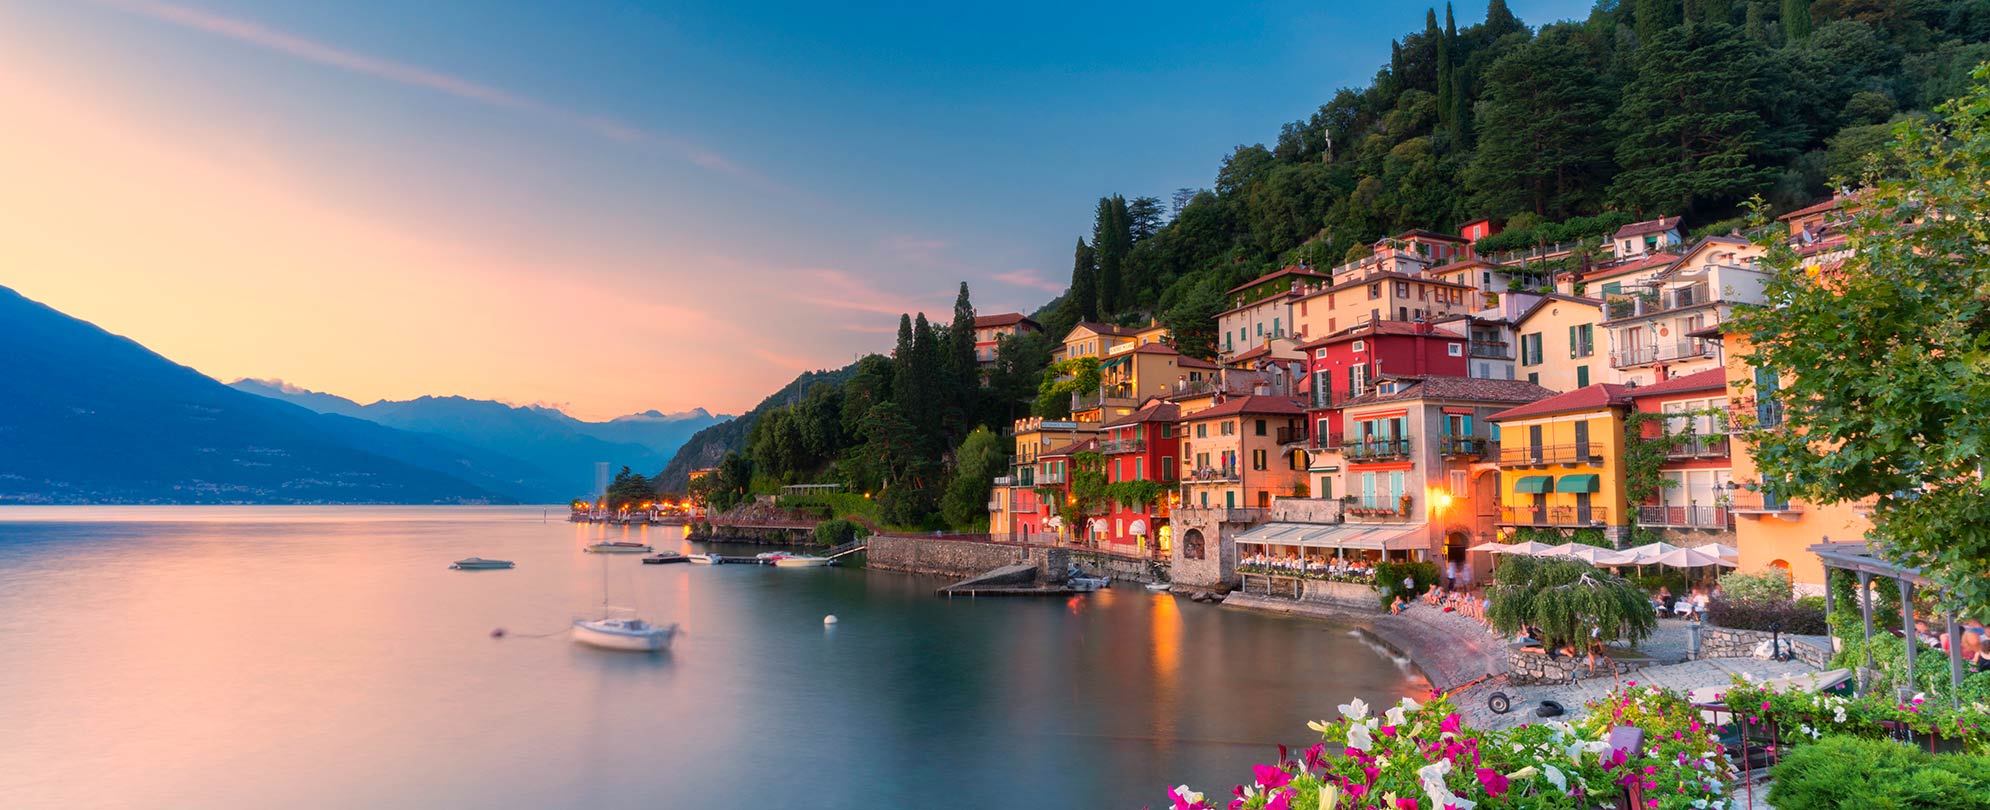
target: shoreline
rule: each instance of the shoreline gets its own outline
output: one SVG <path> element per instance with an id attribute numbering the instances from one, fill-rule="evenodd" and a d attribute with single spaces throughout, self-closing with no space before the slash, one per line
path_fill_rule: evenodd
<path id="1" fill-rule="evenodd" d="M 1486 677 L 1505 671 L 1504 650 L 1488 633 L 1468 619 L 1445 613 L 1415 610 L 1393 615 L 1313 602 L 1302 602 L 1233 592 L 1220 603 L 1227 607 L 1315 619 L 1350 627 L 1405 659 L 1435 692 L 1449 692 Z"/>

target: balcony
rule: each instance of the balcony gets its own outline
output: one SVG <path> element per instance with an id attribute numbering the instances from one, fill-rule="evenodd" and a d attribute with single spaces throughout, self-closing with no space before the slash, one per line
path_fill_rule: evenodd
<path id="1" fill-rule="evenodd" d="M 1630 347 L 1611 352 L 1612 367 L 1622 369 L 1657 363 L 1669 362 L 1713 356 L 1713 345 L 1708 341 L 1694 337 L 1678 341 Z"/>
<path id="2" fill-rule="evenodd" d="M 1262 522 L 1268 517 L 1269 509 L 1257 507 L 1227 507 L 1223 506 L 1201 507 L 1181 506 L 1176 509 L 1175 519 L 1178 523 L 1205 520 L 1221 523 L 1250 525 Z"/>
<path id="3" fill-rule="evenodd" d="M 1505 341 L 1491 341 L 1471 340 L 1468 345 L 1468 353 L 1471 357 L 1492 359 L 1509 360 L 1513 357 L 1509 343 Z"/>
<path id="4" fill-rule="evenodd" d="M 1673 444 L 1666 450 L 1669 459 L 1696 459 L 1725 458 L 1730 455 L 1728 436 L 1724 434 L 1685 434 L 1672 437 Z"/>
<path id="5" fill-rule="evenodd" d="M 991 481 L 991 486 L 996 487 L 1006 487 L 1014 485 L 1014 478 L 1011 476 L 994 477 Z"/>
<path id="6" fill-rule="evenodd" d="M 1314 441 L 1312 446 L 1317 449 L 1330 450 L 1337 450 L 1343 444 L 1343 434 L 1339 433 L 1330 433 L 1330 434 L 1314 436 Z"/>
<path id="7" fill-rule="evenodd" d="M 1373 439 L 1357 440 L 1341 444 L 1339 448 L 1344 458 L 1351 463 L 1365 463 L 1407 460 L 1411 458 L 1411 443 L 1408 438 L 1400 439 Z"/>
<path id="8" fill-rule="evenodd" d="M 1099 453 L 1106 455 L 1145 452 L 1147 445 L 1144 438 L 1133 438 L 1101 442 L 1098 449 Z"/>
<path id="9" fill-rule="evenodd" d="M 1407 522 L 1416 512 L 1415 508 L 1405 511 L 1400 500 L 1388 503 L 1378 499 L 1373 502 L 1361 502 L 1348 506 L 1345 511 L 1346 519 L 1351 522 L 1362 523 L 1376 523 Z"/>
<path id="10" fill-rule="evenodd" d="M 1288 426 L 1276 428 L 1276 440 L 1278 444 L 1283 445 L 1304 443 L 1308 441 L 1310 431 L 1307 427 L 1303 426 Z"/>
<path id="11" fill-rule="evenodd" d="M 1804 507 L 1781 497 L 1762 492 L 1735 491 L 1731 494 L 1728 510 L 1732 514 L 1748 516 L 1774 515 L 1792 519 L 1804 513 Z"/>
<path id="12" fill-rule="evenodd" d="M 1593 506 L 1589 507 L 1565 506 L 1535 507 L 1526 506 L 1502 506 L 1499 522 L 1504 525 L 1562 527 L 1583 527 L 1604 525 L 1608 523 L 1608 507 Z"/>
<path id="13" fill-rule="evenodd" d="M 1499 448 L 1499 460 L 1502 465 L 1511 466 L 1562 464 L 1587 464 L 1600 465 L 1603 461 L 1600 444 L 1592 442 L 1583 444 L 1549 445 L 1536 446 L 1524 445 Z"/>
<path id="14" fill-rule="evenodd" d="M 1606 301 L 1607 319 L 1612 320 L 1651 316 L 1705 305 L 1713 302 L 1710 285 L 1703 283 L 1663 290 L 1646 290 L 1609 296 Z"/>
<path id="15" fill-rule="evenodd" d="M 1234 483 L 1240 481 L 1238 468 L 1234 466 L 1225 466 L 1217 468 L 1205 468 L 1194 470 L 1185 475 L 1182 480 L 1186 483 L 1212 483 L 1225 482 Z"/>
<path id="16" fill-rule="evenodd" d="M 1444 436 L 1440 441 L 1439 450 L 1441 456 L 1459 458 L 1480 458 L 1497 451 L 1497 445 L 1486 437 L 1470 436 Z"/>
<path id="17" fill-rule="evenodd" d="M 1731 516 L 1726 508 L 1711 506 L 1646 505 L 1638 507 L 1638 521 L 1641 525 L 1652 527 L 1724 530 L 1732 528 Z"/>
<path id="18" fill-rule="evenodd" d="M 1066 481 L 1066 477 L 1064 473 L 1060 472 L 1044 473 L 1038 477 L 1037 485 L 1063 485 Z"/>

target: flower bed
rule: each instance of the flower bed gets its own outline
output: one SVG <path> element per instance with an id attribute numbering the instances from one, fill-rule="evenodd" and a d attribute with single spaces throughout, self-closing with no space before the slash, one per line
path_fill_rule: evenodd
<path id="1" fill-rule="evenodd" d="M 1372 586 L 1375 581 L 1374 573 L 1336 573 L 1328 571 L 1310 571 L 1274 566 L 1243 564 L 1235 569 L 1241 573 L 1261 574 L 1322 581 L 1352 583 Z"/>
<path id="2" fill-rule="evenodd" d="M 1700 722 L 1696 711 L 1675 693 L 1634 686 L 1590 706 L 1586 717 L 1574 725 L 1551 721 L 1501 732 L 1470 729 L 1444 698 L 1421 705 L 1408 698 L 1374 718 L 1360 699 L 1341 706 L 1340 720 L 1308 723 L 1325 738 L 1292 759 L 1282 747 L 1278 764 L 1255 766 L 1251 783 L 1233 788 L 1229 810 L 1488 810 L 1583 810 L 1614 807 L 1627 790 L 1639 790 L 1645 798 L 1641 810 L 1725 809 L 1729 769 L 1718 741 Z M 1173 810 L 1211 810 L 1217 804 L 1184 784 L 1168 791 Z M 1638 750 L 1615 750 L 1607 740 L 1612 727 L 1634 725 L 1645 733 Z"/>
<path id="3" fill-rule="evenodd" d="M 1762 727 L 1758 734 L 1767 735 L 1772 731 L 1783 746 L 1796 746 L 1834 734 L 1870 739 L 1895 738 L 1910 732 L 1924 739 L 1934 737 L 1937 747 L 1953 747 L 1977 753 L 1990 753 L 1990 708 L 1980 703 L 1956 708 L 1918 696 L 1903 704 L 1876 694 L 1852 697 L 1801 690 L 1778 691 L 1766 685 L 1739 680 L 1721 698 L 1743 724 Z"/>

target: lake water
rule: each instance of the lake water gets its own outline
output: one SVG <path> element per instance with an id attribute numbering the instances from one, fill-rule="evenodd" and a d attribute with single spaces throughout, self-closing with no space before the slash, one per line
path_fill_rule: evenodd
<path id="1" fill-rule="evenodd" d="M 1165 787 L 1185 781 L 1216 796 L 1285 744 L 1310 743 L 1305 725 L 1355 695 L 1376 703 L 1422 689 L 1419 680 L 1341 627 L 1212 607 L 1126 587 L 1069 599 L 938 599 L 940 580 L 867 570 L 639 565 L 638 557 L 583 554 L 580 547 L 606 534 L 692 551 L 679 529 L 576 526 L 536 508 L 370 507 L 0 507 L 0 804 L 10 808 L 155 807 L 1134 808 L 1165 805 Z M 554 633 L 601 604 L 604 585 L 612 601 L 686 628 L 668 655 L 617 653 L 582 647 Z M 446 564 L 470 555 L 517 560 L 515 571 L 457 572 Z"/>

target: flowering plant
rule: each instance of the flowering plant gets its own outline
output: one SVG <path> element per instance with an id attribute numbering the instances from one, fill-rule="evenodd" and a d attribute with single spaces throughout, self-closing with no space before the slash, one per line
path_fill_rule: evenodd
<path id="1" fill-rule="evenodd" d="M 1469 729 L 1448 701 L 1439 697 L 1425 704 L 1406 698 L 1377 715 L 1359 698 L 1341 706 L 1339 719 L 1308 723 L 1324 739 L 1292 758 L 1282 747 L 1279 763 L 1255 766 L 1251 783 L 1234 787 L 1225 810 L 1585 810 L 1614 806 L 1629 784 L 1641 782 L 1648 802 L 1639 810 L 1724 810 L 1727 767 L 1717 744 L 1697 728 L 1684 701 L 1675 695 L 1649 689 L 1613 697 L 1600 712 L 1606 720 L 1578 725 L 1550 722 L 1503 732 Z M 1650 723 L 1642 751 L 1612 750 L 1607 740 L 1610 712 L 1621 709 L 1629 721 Z M 1168 791 L 1172 810 L 1216 810 L 1218 803 L 1184 785 Z"/>
<path id="2" fill-rule="evenodd" d="M 1738 678 L 1721 698 L 1734 713 L 1736 721 L 1761 729 L 1750 733 L 1768 735 L 1772 728 L 1781 744 L 1797 746 L 1832 733 L 1869 739 L 1892 738 L 1901 730 L 1952 740 L 1969 752 L 1990 754 L 1990 707 L 1977 702 L 1958 708 L 1917 695 L 1902 703 L 1879 694 L 1850 697 L 1795 688 L 1780 691 L 1769 685 Z"/>

